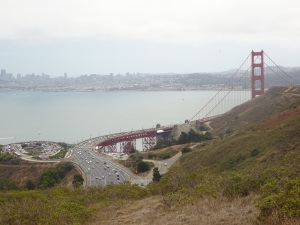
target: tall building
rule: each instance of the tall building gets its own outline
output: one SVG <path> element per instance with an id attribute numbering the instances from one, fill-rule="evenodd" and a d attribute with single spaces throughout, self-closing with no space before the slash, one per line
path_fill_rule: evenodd
<path id="1" fill-rule="evenodd" d="M 2 69 L 1 72 L 1 77 L 4 78 L 6 74 L 6 70 L 4 69 Z"/>

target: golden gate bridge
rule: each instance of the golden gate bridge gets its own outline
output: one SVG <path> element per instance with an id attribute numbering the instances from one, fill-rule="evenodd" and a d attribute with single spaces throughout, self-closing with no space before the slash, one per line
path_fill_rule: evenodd
<path id="1" fill-rule="evenodd" d="M 185 121 L 185 124 L 189 124 L 196 127 L 226 112 L 232 108 L 258 96 L 264 94 L 266 87 L 266 80 L 271 81 L 267 84 L 268 88 L 273 86 L 282 85 L 282 80 L 287 85 L 291 85 L 300 84 L 291 75 L 286 72 L 271 59 L 264 51 L 256 52 L 252 51 L 247 57 L 239 68 L 232 74 L 228 78 L 226 83 L 217 87 L 217 93 L 194 115 L 190 119 Z M 101 152 L 117 152 L 117 145 L 121 146 L 119 152 L 129 153 L 131 149 L 136 149 L 136 139 L 142 139 L 142 150 L 147 151 L 153 148 L 156 144 L 158 139 L 169 137 L 173 131 L 175 126 L 179 126 L 183 124 L 178 124 L 178 125 L 162 127 L 158 125 L 156 128 L 148 129 L 119 133 L 93 138 L 92 142 L 96 142 L 96 149 Z"/>

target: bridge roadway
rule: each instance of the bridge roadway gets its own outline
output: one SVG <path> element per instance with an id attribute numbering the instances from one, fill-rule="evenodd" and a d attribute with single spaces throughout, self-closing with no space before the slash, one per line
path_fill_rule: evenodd
<path id="1" fill-rule="evenodd" d="M 146 181 L 142 178 L 136 175 L 127 168 L 115 162 L 108 156 L 104 154 L 100 153 L 96 150 L 96 146 L 100 143 L 109 140 L 117 140 L 121 137 L 132 136 L 138 137 L 141 133 L 143 134 L 163 129 L 165 128 L 160 128 L 158 129 L 149 129 L 111 134 L 94 138 L 89 139 L 79 143 L 69 151 L 65 159 L 74 163 L 79 166 L 82 171 L 84 175 L 85 181 L 85 186 L 105 186 L 109 184 L 118 184 L 127 181 L 137 184 L 142 186 L 151 181 L 148 180 Z"/>
<path id="2" fill-rule="evenodd" d="M 141 178 L 133 173 L 127 168 L 115 162 L 108 156 L 102 153 L 100 153 L 96 150 L 96 146 L 99 146 L 99 143 L 104 143 L 110 140 L 116 141 L 121 140 L 132 137 L 138 138 L 145 137 L 147 133 L 151 133 L 156 132 L 159 130 L 170 130 L 172 127 L 163 127 L 159 128 L 156 128 L 134 131 L 111 134 L 94 138 L 89 139 L 79 143 L 69 151 L 65 159 L 71 161 L 77 165 L 82 171 L 84 175 L 85 179 L 85 186 L 105 186 L 109 184 L 118 184 L 127 181 L 137 184 L 141 186 L 148 184 L 152 179 L 152 172 L 147 179 Z M 162 173 L 165 173 L 167 168 L 172 164 L 168 161 L 167 163 L 168 167 L 162 166 L 159 167 Z M 162 165 L 166 164 L 163 160 Z"/>

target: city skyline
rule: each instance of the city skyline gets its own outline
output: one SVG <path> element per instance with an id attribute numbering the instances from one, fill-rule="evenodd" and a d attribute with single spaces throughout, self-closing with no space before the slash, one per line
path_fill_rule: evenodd
<path id="1" fill-rule="evenodd" d="M 256 0 L 250 2 L 233 0 L 225 1 L 215 0 L 207 2 L 200 2 L 195 0 L 185 1 L 180 0 L 146 1 L 128 0 L 100 1 L 90 0 L 83 2 L 66 0 L 60 1 L 42 2 L 34 0 L 23 1 L 17 0 L 3 0 L 1 4 L 0 23 L 0 69 L 4 69 L 14 74 L 49 74 L 54 77 L 64 76 L 65 72 L 70 77 L 77 77 L 83 74 L 103 74 L 150 73 L 154 74 L 165 73 L 211 73 L 224 71 L 238 67 L 252 51 L 259 51 L 263 50 L 268 53 L 277 64 L 287 67 L 296 67 L 300 65 L 299 56 L 300 16 L 297 10 L 297 0 L 275 1 L 267 0 L 263 2 Z"/>

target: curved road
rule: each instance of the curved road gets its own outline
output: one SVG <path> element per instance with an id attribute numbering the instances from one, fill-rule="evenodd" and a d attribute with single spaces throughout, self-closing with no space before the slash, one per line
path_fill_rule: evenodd
<path id="1" fill-rule="evenodd" d="M 111 184 L 119 184 L 125 181 L 130 181 L 131 183 L 135 183 L 141 185 L 143 181 L 137 176 L 125 167 L 117 163 L 112 160 L 107 156 L 99 153 L 98 152 L 94 152 L 92 147 L 86 145 L 82 146 L 75 147 L 70 151 L 68 155 L 65 159 L 74 163 L 80 166 L 85 176 L 86 184 L 88 186 L 105 186 Z"/>

